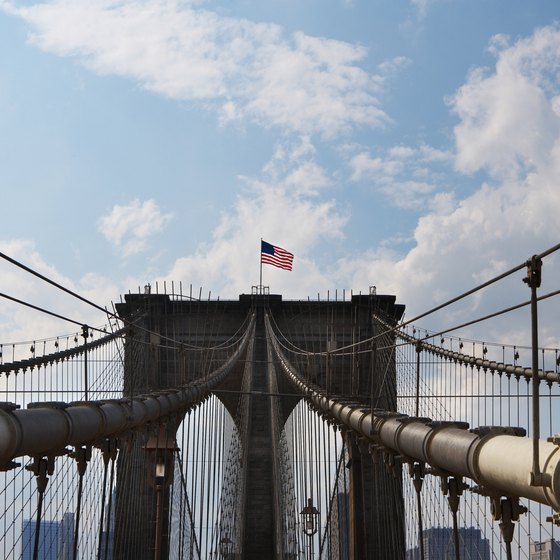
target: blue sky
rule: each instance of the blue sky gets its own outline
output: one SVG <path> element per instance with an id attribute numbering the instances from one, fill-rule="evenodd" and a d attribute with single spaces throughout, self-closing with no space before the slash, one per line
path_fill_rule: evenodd
<path id="1" fill-rule="evenodd" d="M 264 284 L 292 299 L 340 290 L 367 291 L 370 284 L 406 303 L 409 314 L 419 313 L 557 243 L 560 163 L 560 4 L 549 0 L 366 0 L 239 0 L 220 2 L 197 0 L 64 0 L 41 2 L 0 0 L 0 191 L 3 208 L 0 249 L 105 305 L 146 282 L 173 280 L 229 299 L 258 283 L 260 237 L 296 254 L 292 273 L 265 267 Z M 75 315 L 91 313 L 1 264 L 2 292 Z M 444 321 L 456 321 L 467 310 L 472 316 L 526 299 L 528 292 L 517 277 L 497 292 L 484 295 L 448 313 Z M 8 337 L 28 336 L 23 324 L 52 335 L 53 323 L 9 304 L 1 304 L 0 329 Z M 543 272 L 543 290 L 557 289 L 558 266 L 549 259 Z M 542 338 L 558 345 L 550 302 L 542 318 L 551 321 Z M 519 326 L 508 324 L 508 337 L 523 336 L 526 322 Z"/>

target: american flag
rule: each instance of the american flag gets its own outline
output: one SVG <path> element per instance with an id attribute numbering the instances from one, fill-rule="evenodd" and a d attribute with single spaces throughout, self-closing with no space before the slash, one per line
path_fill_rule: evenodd
<path id="1" fill-rule="evenodd" d="M 261 263 L 268 264 L 290 271 L 292 270 L 293 254 L 279 247 L 273 245 L 261 240 Z"/>

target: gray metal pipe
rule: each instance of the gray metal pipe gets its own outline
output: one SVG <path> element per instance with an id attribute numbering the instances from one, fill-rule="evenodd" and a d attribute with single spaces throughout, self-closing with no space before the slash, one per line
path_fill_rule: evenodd
<path id="1" fill-rule="evenodd" d="M 115 437 L 125 432 L 165 418 L 175 413 L 186 412 L 191 406 L 195 405 L 216 385 L 226 376 L 241 356 L 254 332 L 254 316 L 237 349 L 227 361 L 204 379 L 196 381 L 186 386 L 130 399 L 119 399 L 104 401 L 75 402 L 69 405 L 65 403 L 31 403 L 26 410 L 18 410 L 8 402 L 0 410 L 0 467 L 6 467 L 12 459 L 22 456 L 44 456 L 60 454 L 67 446 L 91 444 L 106 438 Z"/>
<path id="2" fill-rule="evenodd" d="M 429 464 L 455 475 L 463 476 L 471 478 L 480 483 L 476 478 L 475 473 L 470 467 L 472 462 L 470 458 L 482 439 L 477 435 L 468 431 L 466 427 L 462 429 L 454 427 L 442 427 L 440 428 L 434 428 L 426 443 L 426 451 Z"/>
<path id="3" fill-rule="evenodd" d="M 531 486 L 530 479 L 533 463 L 533 439 L 504 435 L 491 435 L 482 439 L 473 456 L 473 469 L 480 484 L 490 488 L 501 488 L 505 495 L 512 495 L 523 496 L 532 500 L 552 506 L 556 511 L 560 511 L 560 446 L 544 440 L 539 440 L 539 449 L 540 469 L 543 479 L 544 486 Z"/>

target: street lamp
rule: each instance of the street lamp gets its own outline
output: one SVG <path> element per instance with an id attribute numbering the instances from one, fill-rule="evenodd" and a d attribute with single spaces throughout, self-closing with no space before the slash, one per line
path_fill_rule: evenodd
<path id="1" fill-rule="evenodd" d="M 161 548 L 163 514 L 163 496 L 162 496 L 164 487 L 166 470 L 164 457 L 160 455 L 156 458 L 155 475 L 156 501 L 155 540 L 155 554 L 154 556 L 155 560 L 160 560 Z"/>
<path id="2" fill-rule="evenodd" d="M 300 513 L 303 517 L 303 530 L 304 534 L 310 537 L 314 535 L 317 531 L 318 527 L 318 518 L 320 513 L 313 505 L 312 498 L 308 498 L 306 507 L 304 507 Z"/>
<path id="3" fill-rule="evenodd" d="M 165 515 L 166 504 L 169 500 L 168 488 L 173 479 L 174 453 L 177 449 L 174 435 L 168 426 L 161 424 L 157 433 L 149 436 L 145 444 L 147 477 L 146 482 L 154 491 L 155 510 L 154 555 L 154 560 L 168 557 L 168 544 L 166 534 L 168 530 L 168 521 Z"/>
<path id="4" fill-rule="evenodd" d="M 155 473 L 156 485 L 163 486 L 165 479 L 165 461 L 163 457 L 158 457 L 155 469 Z"/>

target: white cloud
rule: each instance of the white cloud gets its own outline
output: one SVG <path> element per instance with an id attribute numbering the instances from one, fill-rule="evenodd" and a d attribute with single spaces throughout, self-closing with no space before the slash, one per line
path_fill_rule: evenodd
<path id="1" fill-rule="evenodd" d="M 245 118 L 267 127 L 277 126 L 301 133 L 318 133 L 329 138 L 354 126 L 384 126 L 389 120 L 380 107 L 378 96 L 385 77 L 370 74 L 358 66 L 368 54 L 365 48 L 340 41 L 309 36 L 299 31 L 288 37 L 279 26 L 225 17 L 192 4 L 173 0 L 54 0 L 41 4 L 22 6 L 12 3 L 0 4 L 1 9 L 25 20 L 32 29 L 31 42 L 44 50 L 62 56 L 74 56 L 96 72 L 129 77 L 139 81 L 146 89 L 175 99 L 213 102 L 222 123 Z M 391 62 L 393 70 L 401 66 L 405 59 L 396 58 Z"/>
<path id="2" fill-rule="evenodd" d="M 402 56 L 398 56 L 391 59 L 386 60 L 379 65 L 379 69 L 383 75 L 389 75 L 394 74 L 400 71 L 411 63 L 411 61 L 409 58 Z"/>
<path id="3" fill-rule="evenodd" d="M 359 181 L 365 178 L 383 178 L 389 176 L 393 176 L 401 172 L 403 168 L 402 162 L 389 159 L 384 159 L 380 157 L 373 157 L 367 152 L 361 152 L 352 157 L 350 164 L 352 171 L 351 179 L 354 181 Z"/>
<path id="4" fill-rule="evenodd" d="M 426 199 L 426 195 L 430 195 L 436 187 L 432 184 L 418 181 L 409 180 L 400 182 L 395 181 L 384 185 L 380 189 L 392 202 L 397 208 L 406 209 L 415 209 L 422 208 Z"/>
<path id="5" fill-rule="evenodd" d="M 103 313 L 33 276 L 5 260 L 0 259 L 0 276 L 2 280 L 2 292 L 14 298 L 48 310 L 83 324 L 97 327 L 107 324 L 107 318 Z M 75 281 L 64 275 L 42 257 L 32 241 L 23 239 L 0 240 L 0 251 L 45 276 L 101 306 L 108 305 L 121 291 L 111 279 L 92 273 L 85 274 L 82 278 Z M 0 331 L 2 335 L 1 343 L 29 342 L 57 335 L 80 333 L 81 329 L 79 325 L 59 319 L 22 305 L 2 298 L 0 302 Z M 29 343 L 14 349 L 16 359 L 29 358 Z M 4 361 L 12 359 L 11 344 L 3 348 L 10 347 L 10 355 L 4 354 Z M 55 347 L 49 346 L 47 350 L 52 353 Z"/>
<path id="6" fill-rule="evenodd" d="M 455 131 L 457 146 L 457 167 L 460 171 L 470 173 L 483 168 L 489 171 L 496 178 L 519 177 L 546 164 L 560 132 L 560 119 L 555 110 L 555 99 L 560 81 L 560 34 L 556 26 L 539 29 L 530 38 L 524 39 L 509 47 L 501 37 L 492 41 L 493 52 L 498 57 L 494 73 L 478 68 L 472 71 L 467 81 L 449 102 L 460 119 Z"/>
<path id="7" fill-rule="evenodd" d="M 115 205 L 107 215 L 101 217 L 98 222 L 98 229 L 109 241 L 122 250 L 124 256 L 129 256 L 143 251 L 146 247 L 147 239 L 162 230 L 173 217 L 172 213 L 162 213 L 155 201 L 149 200 L 142 202 L 135 200 L 127 205 Z"/>
<path id="8" fill-rule="evenodd" d="M 508 35 L 502 34 L 495 34 L 490 40 L 488 48 L 488 52 L 489 52 L 495 56 L 499 56 L 500 52 L 504 50 L 510 46 L 510 39 Z"/>
<path id="9" fill-rule="evenodd" d="M 431 0 L 411 0 L 411 4 L 418 10 L 418 13 L 420 17 L 425 17 L 427 13 L 430 3 L 432 3 Z"/>
<path id="10" fill-rule="evenodd" d="M 240 293 L 246 293 L 250 288 L 248 281 L 256 285 L 259 279 L 260 238 L 285 248 L 295 254 L 294 269 L 292 273 L 265 266 L 264 282 L 274 292 L 293 297 L 331 287 L 325 275 L 320 272 L 313 258 L 313 250 L 322 240 L 342 238 L 347 216 L 336 208 L 335 202 L 317 196 L 332 183 L 330 177 L 312 158 L 313 150 L 306 140 L 293 146 L 278 146 L 272 161 L 265 167 L 263 179 L 244 178 L 246 189 L 229 212 L 224 213 L 211 242 L 200 247 L 194 255 L 178 259 L 166 275 L 167 279 L 178 279 L 196 286 L 212 286 L 212 290 L 224 297 L 236 297 Z"/>
<path id="11" fill-rule="evenodd" d="M 307 161 L 294 170 L 284 179 L 283 183 L 288 191 L 295 193 L 299 192 L 310 196 L 318 194 L 319 190 L 329 185 L 330 181 L 325 172 L 326 171 L 313 161 Z"/>
<path id="12" fill-rule="evenodd" d="M 430 203 L 430 199 L 441 181 L 437 167 L 450 163 L 452 157 L 450 153 L 423 144 L 418 147 L 400 145 L 391 147 L 376 157 L 372 156 L 369 151 L 360 149 L 355 155 L 351 155 L 349 161 L 352 181 L 370 183 L 389 200 L 394 206 L 404 209 L 420 209 Z"/>
<path id="13" fill-rule="evenodd" d="M 383 292 L 397 294 L 400 301 L 407 303 L 412 315 L 472 287 L 491 276 L 525 261 L 529 256 L 554 246 L 560 237 L 558 210 L 560 206 L 560 134 L 559 119 L 551 108 L 560 92 L 560 30 L 553 26 L 538 30 L 531 36 L 498 52 L 494 71 L 474 69 L 453 99 L 452 106 L 460 120 L 456 127 L 456 168 L 464 172 L 489 171 L 493 181 L 484 183 L 469 196 L 456 200 L 449 194 L 438 193 L 432 200 L 431 211 L 420 219 L 414 232 L 415 247 L 402 256 L 385 249 L 340 262 L 341 278 L 350 275 L 352 286 L 374 284 Z M 523 281 L 524 270 L 511 279 L 458 307 L 465 318 L 528 300 L 529 292 Z M 414 161 L 419 155 L 406 148 L 398 147 L 377 158 L 368 157 L 368 153 L 351 162 L 359 177 L 376 177 L 399 167 L 397 162 Z M 549 300 L 541 306 L 541 337 L 550 344 L 558 344 L 557 324 L 558 300 Z M 527 336 L 529 325 L 528 315 L 525 328 L 502 321 L 493 322 L 493 339 L 519 344 L 521 334 Z M 557 257 L 544 260 L 542 293 L 558 289 L 559 261 Z M 427 148 L 425 157 L 446 160 L 447 156 Z M 452 310 L 443 314 L 449 323 L 456 313 Z M 438 319 L 425 320 L 433 325 Z M 494 45 L 506 42 L 493 41 Z"/>
<path id="14" fill-rule="evenodd" d="M 415 156 L 418 152 L 416 149 L 406 146 L 399 145 L 401 146 L 395 146 L 387 150 L 388 156 L 398 159 L 409 159 Z"/>

